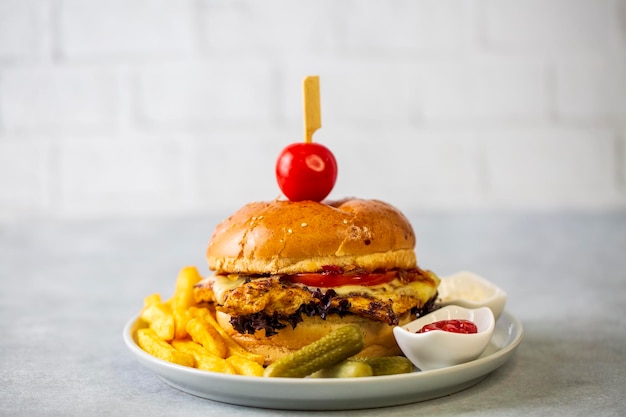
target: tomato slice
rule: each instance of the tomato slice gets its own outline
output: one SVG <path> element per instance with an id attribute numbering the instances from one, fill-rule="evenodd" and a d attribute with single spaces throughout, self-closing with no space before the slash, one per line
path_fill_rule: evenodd
<path id="1" fill-rule="evenodd" d="M 286 279 L 292 282 L 302 284 L 311 287 L 335 287 L 351 285 L 372 286 L 383 284 L 392 281 L 397 275 L 397 271 L 386 271 L 388 272 L 374 273 L 352 274 L 303 273 L 287 276 Z"/>

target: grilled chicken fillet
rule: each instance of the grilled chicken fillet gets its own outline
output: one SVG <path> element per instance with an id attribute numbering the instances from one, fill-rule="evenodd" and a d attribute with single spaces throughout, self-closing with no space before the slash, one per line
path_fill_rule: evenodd
<path id="1" fill-rule="evenodd" d="M 399 270 L 385 272 L 396 276 L 390 281 L 379 285 L 363 286 L 350 285 L 342 287 L 327 288 L 311 287 L 297 283 L 297 275 L 275 275 L 267 277 L 258 277 L 242 275 L 215 275 L 204 280 L 195 286 L 194 293 L 197 302 L 217 303 L 217 310 L 234 317 L 257 316 L 264 315 L 295 324 L 299 321 L 297 315 L 318 315 L 323 319 L 330 311 L 342 314 L 353 314 L 372 320 L 394 325 L 399 324 L 399 318 L 411 312 L 415 315 L 431 309 L 439 280 L 430 272 L 416 268 L 412 270 Z M 260 328 L 247 326 L 242 332 L 252 333 Z"/>

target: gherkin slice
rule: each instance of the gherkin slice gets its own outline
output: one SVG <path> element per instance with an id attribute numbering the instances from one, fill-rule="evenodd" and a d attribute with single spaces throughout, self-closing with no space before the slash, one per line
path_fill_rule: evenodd
<path id="1" fill-rule="evenodd" d="M 321 369 L 330 367 L 360 352 L 364 347 L 364 343 L 362 330 L 357 325 L 346 325 L 334 331 L 314 342 L 301 348 L 297 351 L 276 361 L 265 369 L 264 376 L 269 377 L 282 377 L 303 378 Z"/>

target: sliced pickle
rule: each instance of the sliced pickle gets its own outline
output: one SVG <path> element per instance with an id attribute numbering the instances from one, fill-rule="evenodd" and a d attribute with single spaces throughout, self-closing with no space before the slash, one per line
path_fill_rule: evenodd
<path id="1" fill-rule="evenodd" d="M 265 369 L 264 376 L 269 377 L 285 377 L 302 378 L 311 374 L 321 369 L 330 367 L 360 352 L 364 346 L 363 334 L 361 329 L 355 325 L 347 325 L 334 331 L 314 342 L 301 348 L 297 351 L 276 361 Z"/>

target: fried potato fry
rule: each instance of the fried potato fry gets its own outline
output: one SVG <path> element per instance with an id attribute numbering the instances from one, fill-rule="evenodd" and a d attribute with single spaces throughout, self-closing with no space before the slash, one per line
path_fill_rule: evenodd
<path id="1" fill-rule="evenodd" d="M 225 359 L 214 356 L 203 356 L 198 359 L 197 365 L 197 369 L 209 371 L 225 373 L 232 374 L 236 374 L 236 372 L 232 365 Z"/>
<path id="2" fill-rule="evenodd" d="M 137 331 L 137 342 L 141 348 L 150 354 L 156 357 L 169 362 L 185 366 L 194 367 L 196 363 L 194 356 L 188 353 L 177 350 L 172 346 L 170 344 L 159 338 L 155 331 L 149 328 L 144 328 Z"/>
<path id="3" fill-rule="evenodd" d="M 199 307 L 193 306 L 195 307 L 190 307 L 188 310 L 191 317 L 204 317 L 204 316 L 208 311 L 209 313 L 209 309 L 205 307 Z"/>
<path id="4" fill-rule="evenodd" d="M 186 326 L 191 317 L 187 310 L 196 304 L 193 294 L 193 288 L 202 278 L 195 267 L 185 267 L 180 270 L 176 282 L 175 291 L 172 300 L 172 312 L 174 317 L 175 327 L 175 339 L 185 339 L 188 335 L 186 330 Z"/>
<path id="5" fill-rule="evenodd" d="M 192 354 L 196 361 L 196 368 L 209 371 L 235 374 L 236 372 L 235 368 L 228 362 L 224 359 L 214 355 L 206 348 L 192 340 L 187 339 L 185 340 L 176 340 L 172 341 L 172 346 L 179 351 Z"/>
<path id="6" fill-rule="evenodd" d="M 225 341 L 215 327 L 210 324 L 202 317 L 195 317 L 187 322 L 186 330 L 193 340 L 207 349 L 213 354 L 221 358 L 226 358 L 228 354 L 228 348 Z"/>
<path id="7" fill-rule="evenodd" d="M 172 313 L 174 320 L 175 330 L 175 334 L 174 338 L 180 340 L 185 339 L 188 335 L 186 328 L 187 324 L 192 317 L 188 309 L 184 308 L 176 307 L 172 309 Z"/>
<path id="8" fill-rule="evenodd" d="M 162 303 L 160 294 L 156 293 L 155 293 L 145 297 L 144 302 L 144 308 L 146 308 L 152 305 L 156 304 L 160 304 Z"/>
<path id="9" fill-rule="evenodd" d="M 227 345 L 228 349 L 228 354 L 232 356 L 233 355 L 240 356 L 257 363 L 258 365 L 264 365 L 265 359 L 263 355 L 253 353 L 246 350 L 233 339 L 217 322 L 212 312 L 205 308 L 206 312 L 204 317 L 220 334 L 225 341 Z"/>
<path id="10" fill-rule="evenodd" d="M 208 371 L 253 376 L 263 376 L 264 357 L 247 351 L 234 340 L 216 321 L 214 308 L 198 307 L 193 294 L 193 288 L 202 278 L 195 267 L 184 267 L 179 272 L 174 293 L 172 297 L 164 301 L 157 292 L 144 298 L 144 306 L 140 314 L 141 319 L 148 323 L 149 327 L 138 330 L 136 334 L 139 346 L 151 355 L 170 362 Z"/>
<path id="11" fill-rule="evenodd" d="M 152 328 L 159 338 L 166 341 L 173 340 L 175 333 L 175 326 L 174 317 L 172 314 L 170 309 L 165 304 L 159 303 L 154 303 L 143 309 L 140 315 L 142 319 L 149 323 L 151 330 Z"/>
<path id="12" fill-rule="evenodd" d="M 173 299 L 173 306 L 184 308 L 188 308 L 195 305 L 195 300 L 193 294 L 193 289 L 196 284 L 202 280 L 202 278 L 196 267 L 190 266 L 181 269 L 177 277 Z"/>
<path id="13" fill-rule="evenodd" d="M 205 307 L 192 307 L 188 310 L 193 317 L 200 317 L 204 319 L 216 329 L 225 341 L 228 348 L 228 356 L 236 355 L 244 357 L 261 365 L 264 365 L 265 359 L 263 355 L 253 353 L 246 350 L 233 339 L 217 322 L 214 315 L 214 312 Z"/>
<path id="14" fill-rule="evenodd" d="M 212 355 L 208 350 L 198 343 L 192 340 L 188 339 L 182 340 L 174 340 L 170 343 L 175 349 L 191 354 L 195 357 L 206 355 Z"/>
<path id="15" fill-rule="evenodd" d="M 237 355 L 232 355 L 225 359 L 233 367 L 237 374 L 241 375 L 252 376 L 263 376 L 264 372 L 264 367 L 258 363 L 243 356 Z"/>

